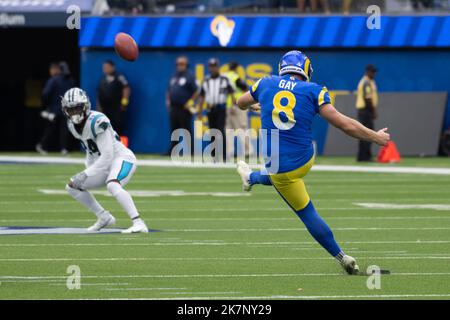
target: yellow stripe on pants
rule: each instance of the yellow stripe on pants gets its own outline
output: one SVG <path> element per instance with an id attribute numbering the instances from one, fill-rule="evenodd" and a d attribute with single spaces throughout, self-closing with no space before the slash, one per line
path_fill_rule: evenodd
<path id="1" fill-rule="evenodd" d="M 305 184 L 303 178 L 310 170 L 313 165 L 314 161 L 314 155 L 306 164 L 299 168 L 289 172 L 276 174 L 271 174 L 270 177 L 272 183 L 278 192 L 291 207 L 294 211 L 298 211 L 304 209 L 310 201 L 309 193 L 308 195 Z"/>

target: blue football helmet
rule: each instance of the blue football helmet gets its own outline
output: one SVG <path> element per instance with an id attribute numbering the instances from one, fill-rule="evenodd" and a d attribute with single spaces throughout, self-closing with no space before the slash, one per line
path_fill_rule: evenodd
<path id="1" fill-rule="evenodd" d="M 298 74 L 304 77 L 308 81 L 310 81 L 312 76 L 313 70 L 310 60 L 305 54 L 300 51 L 294 50 L 286 53 L 281 59 L 279 63 L 279 75 L 282 76 L 286 74 Z"/>

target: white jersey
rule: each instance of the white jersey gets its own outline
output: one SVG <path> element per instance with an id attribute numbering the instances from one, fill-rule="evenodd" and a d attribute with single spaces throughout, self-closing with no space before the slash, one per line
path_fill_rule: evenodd
<path id="1" fill-rule="evenodd" d="M 76 139 L 80 140 L 83 147 L 86 151 L 86 168 L 85 173 L 89 176 L 93 176 L 102 173 L 106 173 L 111 170 L 111 166 L 114 160 L 120 158 L 128 159 L 133 162 L 137 161 L 132 151 L 125 147 L 120 141 L 119 137 L 112 127 L 108 118 L 102 113 L 94 111 L 91 111 L 88 116 L 81 133 L 77 131 L 74 124 L 70 121 L 68 121 L 68 126 L 69 130 Z"/>

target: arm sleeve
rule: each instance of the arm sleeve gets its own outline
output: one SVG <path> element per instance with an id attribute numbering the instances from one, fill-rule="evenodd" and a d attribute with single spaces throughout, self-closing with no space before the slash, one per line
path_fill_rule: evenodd
<path id="1" fill-rule="evenodd" d="M 112 162 L 114 153 L 113 152 L 113 135 L 112 130 L 108 129 L 98 133 L 96 143 L 101 155 L 94 163 L 85 170 L 85 172 L 88 177 L 98 175 L 96 174 L 107 172 Z"/>
<path id="2" fill-rule="evenodd" d="M 85 167 L 88 168 L 92 166 L 95 161 L 95 159 L 88 153 L 90 152 L 86 152 Z"/>
<path id="3" fill-rule="evenodd" d="M 251 87 L 249 91 L 252 96 L 254 100 L 259 102 L 259 94 L 261 90 L 261 82 L 263 81 L 263 77 L 262 79 L 260 79 Z"/>
<path id="4" fill-rule="evenodd" d="M 319 113 L 320 107 L 326 104 L 330 104 L 331 103 L 331 99 L 327 88 L 325 87 L 320 88 L 319 86 L 319 88 L 317 91 L 317 98 L 316 109 L 316 113 Z"/>

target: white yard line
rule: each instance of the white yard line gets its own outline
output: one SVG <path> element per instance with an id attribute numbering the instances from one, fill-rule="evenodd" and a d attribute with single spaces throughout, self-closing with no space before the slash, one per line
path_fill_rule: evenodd
<path id="1" fill-rule="evenodd" d="M 237 192 L 186 192 L 182 190 L 128 190 L 130 194 L 134 197 L 159 197 L 164 196 L 179 197 L 202 196 L 230 197 L 244 197 L 251 196 L 251 193 Z M 63 189 L 38 189 L 38 192 L 49 195 L 63 195 L 67 196 L 67 191 Z M 109 192 L 105 190 L 93 190 L 90 192 L 96 195 L 111 196 Z"/>
<path id="2" fill-rule="evenodd" d="M 401 210 L 408 210 L 427 209 L 441 211 L 450 211 L 450 204 L 405 204 L 385 203 L 352 203 L 355 205 L 360 206 L 366 208 L 374 209 Z"/>
<path id="3" fill-rule="evenodd" d="M 83 279 L 97 279 L 114 278 L 121 279 L 134 278 L 138 279 L 147 278 L 157 279 L 164 278 L 189 278 L 187 279 L 196 278 L 268 278 L 273 277 L 277 278 L 282 277 L 320 277 L 329 276 L 333 277 L 340 276 L 344 276 L 344 273 L 298 273 L 276 274 L 176 274 L 154 275 L 83 275 Z M 67 276 L 62 275 L 62 276 L 47 275 L 43 276 L 27 276 L 5 275 L 0 277 L 0 281 L 7 280 L 37 280 L 60 279 L 67 279 Z M 450 276 L 450 272 L 438 272 L 434 273 L 391 273 L 388 277 L 399 276 Z"/>
<path id="4" fill-rule="evenodd" d="M 280 207 L 274 208 L 257 208 L 259 207 L 251 208 L 183 208 L 182 211 L 185 212 L 232 212 L 262 212 L 283 211 L 288 212 L 291 210 L 286 206 L 284 206 L 280 201 Z M 11 213 L 18 213 L 23 212 L 30 213 L 55 213 L 72 212 L 76 213 L 85 212 L 85 210 L 81 207 L 78 209 L 14 209 L 10 210 L 8 209 L 4 209 L 0 210 L 0 212 Z M 348 208 L 324 208 L 316 207 L 317 210 L 352 211 L 358 211 L 373 210 L 370 208 L 362 208 L 358 207 Z M 152 209 L 140 210 L 142 212 L 149 212 L 154 213 L 158 212 L 179 213 L 180 209 L 164 208 L 160 208 L 156 209 Z M 139 203 L 139 200 L 134 202 Z M 75 204 L 79 206 L 76 202 Z"/>
<path id="5" fill-rule="evenodd" d="M 39 247 L 60 246 L 64 247 L 79 246 L 186 246 L 201 246 L 210 245 L 214 246 L 255 245 L 305 245 L 316 244 L 316 242 L 309 241 L 301 242 L 207 242 L 198 241 L 194 242 L 176 242 L 172 243 L 168 242 L 130 243 L 1 243 L 1 247 Z M 441 244 L 450 244 L 450 241 L 446 240 L 421 240 L 403 241 L 342 241 L 342 244 L 414 244 L 419 245 L 430 244 L 434 245 Z"/>
<path id="6" fill-rule="evenodd" d="M 34 204 L 38 205 L 47 204 L 53 205 L 57 204 L 72 205 L 78 208 L 78 204 L 69 198 L 65 200 L 44 200 L 41 198 L 37 198 L 32 200 L 26 199 L 28 200 L 23 199 L 11 200 L 1 200 L 2 205 L 10 204 L 16 206 L 18 203 L 23 204 Z M 398 198 L 394 196 L 391 197 L 392 200 L 405 202 L 406 204 L 410 204 L 411 202 L 440 201 L 449 201 L 449 197 L 433 197 L 430 192 L 430 198 L 424 198 L 417 197 L 411 198 Z M 341 197 L 338 199 L 319 199 L 321 198 L 314 199 L 314 203 L 349 203 L 355 200 L 355 197 Z M 258 199 L 258 202 L 267 202 L 276 204 L 280 204 L 280 199 L 275 197 L 271 199 Z M 200 204 L 204 204 L 204 199 L 198 198 L 189 199 L 189 204 L 199 203 Z M 170 201 L 172 203 L 180 202 L 184 204 L 186 203 L 186 199 L 173 197 Z M 157 197 L 151 199 L 152 203 L 168 203 L 166 199 L 160 199 Z M 210 203 L 215 202 L 223 205 L 223 199 L 216 198 L 212 198 L 207 201 Z M 233 203 L 248 203 L 249 199 L 233 199 Z M 104 202 L 115 202 L 116 200 L 111 197 L 107 197 L 101 201 Z M 142 203 L 148 203 L 148 199 L 136 199 L 135 202 Z M 352 208 L 354 209 L 365 210 L 364 208 Z M 335 208 L 327 208 L 331 210 Z M 3 206 L 2 210 L 5 210 Z"/>
<path id="7" fill-rule="evenodd" d="M 222 218 L 216 217 L 218 218 L 151 218 L 151 221 L 166 221 L 170 222 L 187 221 L 288 221 L 297 222 L 298 218 L 294 216 L 289 218 L 288 217 L 270 218 L 261 217 L 235 218 L 230 217 Z M 390 216 L 382 217 L 376 216 L 353 217 L 351 216 L 347 217 L 325 216 L 321 217 L 327 220 L 445 220 L 450 219 L 450 215 L 448 216 Z M 9 222 L 9 223 L 16 222 L 37 222 L 41 223 L 48 222 L 92 222 L 94 219 L 0 219 L 0 223 Z M 27 212 L 50 212 L 47 210 L 41 210 L 37 211 L 31 210 L 27 210 Z M 116 218 L 116 221 L 130 221 L 126 218 Z M 73 211 L 63 211 L 66 212 L 80 212 L 75 210 Z M 61 210 L 55 210 L 55 212 L 59 212 Z M 187 209 L 183 209 L 185 212 Z"/>
<path id="8" fill-rule="evenodd" d="M 106 288 L 103 290 L 108 291 L 161 291 L 182 290 L 187 290 L 187 288 L 170 288 L 166 287 L 168 288 Z M 186 292 L 187 295 L 190 292 Z M 170 293 L 173 294 L 177 294 L 175 293 Z M 83 283 L 82 286 L 84 285 Z"/>
<path id="9" fill-rule="evenodd" d="M 67 261 L 202 261 L 206 260 L 213 261 L 236 261 L 271 260 L 331 260 L 334 258 L 328 257 L 216 257 L 212 258 L 210 257 L 181 257 L 163 258 L 159 257 L 137 258 L 129 258 L 125 257 L 123 258 L 0 258 L 0 262 L 34 262 Z M 433 255 L 425 256 L 416 256 L 413 255 L 409 256 L 371 256 L 367 257 L 361 256 L 357 257 L 360 259 L 394 260 L 421 260 L 425 259 L 436 260 L 449 260 L 450 256 L 437 256 Z M 356 252 L 358 251 L 350 250 L 352 252 Z"/>
<path id="10" fill-rule="evenodd" d="M 82 282 L 81 286 L 126 286 L 131 285 L 128 283 L 88 283 Z M 51 286 L 67 286 L 67 283 L 63 282 L 64 283 L 50 283 Z M 119 290 L 125 290 L 125 288 L 119 288 L 121 289 L 116 289 Z M 3 282 L 5 282 L 4 280 Z M 22 283 L 24 283 L 23 281 Z"/>
<path id="11" fill-rule="evenodd" d="M 120 233 L 123 229 L 116 229 L 106 228 L 96 232 L 90 232 L 84 228 L 77 228 L 41 227 L 0 227 L 0 235 L 15 235 L 48 234 L 81 234 L 88 235 L 99 234 Z M 156 230 L 152 230 L 152 232 L 173 232 L 196 233 L 211 232 L 215 233 L 220 232 L 307 232 L 307 229 L 303 228 L 240 228 L 218 229 L 172 229 L 168 229 Z M 385 231 L 383 232 L 392 231 L 429 231 L 450 230 L 450 227 L 344 227 L 340 228 L 333 228 L 334 231 Z"/>
<path id="12" fill-rule="evenodd" d="M 355 172 L 378 173 L 395 173 L 422 174 L 450 175 L 450 169 L 446 168 L 414 167 L 368 166 L 334 165 L 317 165 L 313 167 L 313 171 L 342 172 Z M 231 163 L 217 163 L 187 162 L 178 161 L 149 159 L 150 160 L 138 160 L 138 165 L 142 166 L 161 167 L 205 168 L 235 168 L 235 164 Z M 0 156 L 0 162 L 13 163 L 22 163 L 51 164 L 84 164 L 84 158 L 78 158 L 51 157 L 33 156 Z M 261 165 L 255 165 L 253 167 L 260 169 Z"/>

